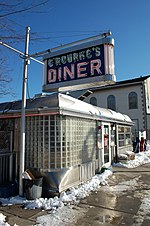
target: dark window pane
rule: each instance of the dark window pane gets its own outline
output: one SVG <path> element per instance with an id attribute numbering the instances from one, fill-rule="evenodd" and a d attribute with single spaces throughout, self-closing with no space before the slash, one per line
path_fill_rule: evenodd
<path id="1" fill-rule="evenodd" d="M 138 98 L 137 93 L 133 92 L 130 92 L 128 97 L 129 105 L 129 109 L 137 109 L 138 107 Z"/>
<path id="2" fill-rule="evenodd" d="M 90 104 L 95 105 L 93 106 L 97 106 L 97 99 L 94 97 L 93 96 L 90 100 Z"/>
<path id="3" fill-rule="evenodd" d="M 115 96 L 113 95 L 109 95 L 107 99 L 107 108 L 108 108 L 112 110 L 116 110 L 116 103 Z"/>

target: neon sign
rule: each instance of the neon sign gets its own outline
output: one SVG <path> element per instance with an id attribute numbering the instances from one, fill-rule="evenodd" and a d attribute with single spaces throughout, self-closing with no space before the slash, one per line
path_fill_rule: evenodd
<path id="1" fill-rule="evenodd" d="M 67 87 L 71 86 L 76 89 L 78 85 L 81 87 L 88 85 L 92 83 L 92 84 L 109 80 L 114 81 L 115 80 L 114 69 L 114 64 L 113 39 L 103 38 L 105 39 L 101 39 L 87 43 L 84 43 L 81 45 L 56 51 L 50 53 L 44 57 L 44 63 L 45 67 L 44 74 L 44 78 L 43 91 L 55 91 Z"/>
<path id="2" fill-rule="evenodd" d="M 59 56 L 48 59 L 47 64 L 47 84 L 52 83 L 61 82 L 71 80 L 79 79 L 91 76 L 96 76 L 104 74 L 104 64 L 103 53 L 104 51 L 103 46 L 95 46 L 97 47 L 93 47 L 79 51 L 74 52 Z"/>

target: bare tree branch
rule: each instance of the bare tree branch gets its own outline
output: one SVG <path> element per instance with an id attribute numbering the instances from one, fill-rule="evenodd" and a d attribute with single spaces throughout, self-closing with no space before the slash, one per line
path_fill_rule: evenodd
<path id="1" fill-rule="evenodd" d="M 10 19 L 7 18 L 10 16 L 21 14 L 26 12 L 33 13 L 33 10 L 39 10 L 40 13 L 42 9 L 42 5 L 43 6 L 51 0 L 28 0 L 24 1 L 20 0 L 12 0 L 14 1 L 6 0 L 0 0 L 0 41 L 5 42 L 10 45 L 10 44 L 19 43 L 25 40 L 25 35 L 20 24 L 18 24 L 18 20 L 16 20 L 15 16 Z M 7 62 L 7 57 L 8 57 L 5 53 L 5 49 L 1 48 L 0 65 L 0 98 L 4 96 L 10 94 L 8 95 L 13 94 L 13 92 L 10 87 L 11 82 L 12 80 L 11 76 L 12 72 L 12 70 L 10 70 L 10 67 Z"/>
<path id="2" fill-rule="evenodd" d="M 21 13 L 27 11 L 28 11 L 35 8 L 45 4 L 50 0 L 45 0 L 44 2 L 37 4 L 36 4 L 32 6 L 27 7 L 23 9 L 17 10 L 10 12 L 0 15 L 0 18 L 6 17 L 11 15 Z"/>

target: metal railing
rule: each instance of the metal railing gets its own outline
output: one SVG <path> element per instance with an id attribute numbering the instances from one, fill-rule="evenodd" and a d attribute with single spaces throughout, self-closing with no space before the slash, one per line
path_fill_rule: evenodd
<path id="1" fill-rule="evenodd" d="M 0 185 L 7 185 L 9 183 L 13 181 L 13 175 L 14 177 L 13 171 L 14 173 L 13 166 L 13 153 L 0 153 Z"/>
<path id="2" fill-rule="evenodd" d="M 4 186 L 14 181 L 15 175 L 15 163 L 14 165 L 15 154 L 13 152 L 13 135 L 12 131 L 0 131 L 0 186 Z"/>

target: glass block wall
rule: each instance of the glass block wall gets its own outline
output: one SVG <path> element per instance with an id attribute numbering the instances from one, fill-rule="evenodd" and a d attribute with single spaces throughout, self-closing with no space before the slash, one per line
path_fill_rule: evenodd
<path id="1" fill-rule="evenodd" d="M 69 167 L 94 160 L 95 160 L 96 156 L 96 121 L 94 120 L 80 118 L 68 116 L 56 115 L 51 115 L 47 116 L 32 116 L 26 118 L 26 168 L 29 167 L 41 169 L 43 171 L 50 170 L 56 168 Z"/>

